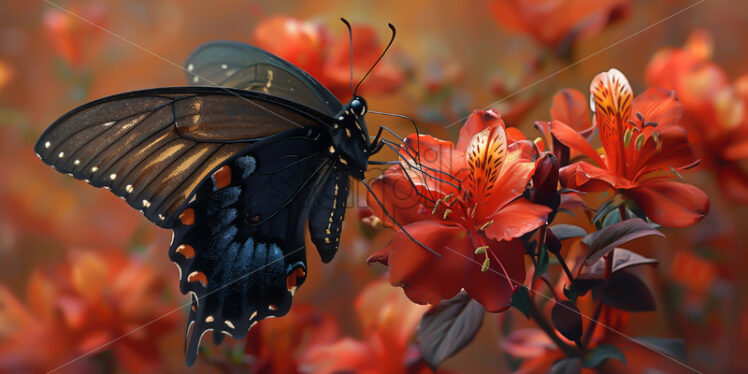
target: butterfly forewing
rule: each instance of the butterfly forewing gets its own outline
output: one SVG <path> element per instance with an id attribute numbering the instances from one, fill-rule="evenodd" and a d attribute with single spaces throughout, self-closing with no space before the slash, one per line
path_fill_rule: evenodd
<path id="1" fill-rule="evenodd" d="M 331 121 L 323 115 L 284 100 L 252 92 L 214 87 L 175 87 L 139 91 L 117 95 L 98 100 L 73 110 L 51 125 L 38 140 L 35 150 L 42 160 L 59 171 L 87 181 L 97 187 L 105 187 L 124 199 L 133 207 L 143 211 L 148 219 L 163 227 L 170 227 L 176 214 L 200 181 L 213 169 L 249 144 L 289 129 L 315 127 Z"/>
<path id="2" fill-rule="evenodd" d="M 185 63 L 188 82 L 194 85 L 216 85 L 260 92 L 290 100 L 316 110 L 329 116 L 334 116 L 342 110 L 343 106 L 333 94 L 303 70 L 267 52 L 247 44 L 228 41 L 215 41 L 204 44 L 194 51 Z"/>
<path id="3" fill-rule="evenodd" d="M 316 129 L 296 129 L 261 141 L 246 148 L 213 172 L 198 186 L 194 200 L 181 212 L 174 229 L 174 238 L 170 250 L 170 256 L 180 269 L 180 287 L 183 293 L 192 293 L 193 302 L 188 331 L 187 356 L 188 364 L 194 361 L 202 334 L 212 329 L 215 342 L 219 343 L 224 333 L 236 338 L 244 336 L 253 324 L 269 316 L 282 316 L 288 312 L 294 290 L 302 283 L 306 275 L 306 264 L 304 242 L 305 221 L 311 207 L 309 203 L 322 180 L 332 173 L 331 162 L 325 148 L 329 141 L 315 137 Z"/>

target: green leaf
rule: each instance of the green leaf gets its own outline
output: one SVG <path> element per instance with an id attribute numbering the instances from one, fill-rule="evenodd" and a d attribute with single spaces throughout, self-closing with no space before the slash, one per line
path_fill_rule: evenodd
<path id="1" fill-rule="evenodd" d="M 575 225 L 565 224 L 557 224 L 549 228 L 558 239 L 559 240 L 563 241 L 563 240 L 575 237 L 584 237 L 588 234 L 584 229 L 580 227 Z"/>
<path id="2" fill-rule="evenodd" d="M 551 374 L 579 374 L 582 372 L 583 362 L 578 358 L 566 358 L 554 363 L 549 372 Z"/>
<path id="3" fill-rule="evenodd" d="M 626 362 L 625 356 L 619 349 L 612 345 L 608 344 L 603 344 L 589 351 L 585 356 L 585 366 L 589 368 L 593 368 L 598 366 L 605 360 L 609 358 L 613 358 L 618 360 L 625 364 Z"/>
<path id="4" fill-rule="evenodd" d="M 639 218 L 636 218 L 623 221 L 604 228 L 585 237 L 582 242 L 590 248 L 585 263 L 588 266 L 593 265 L 600 259 L 616 247 L 620 245 L 635 239 L 647 236 L 656 236 L 665 237 L 662 233 L 658 231 Z"/>
<path id="5" fill-rule="evenodd" d="M 485 311 L 483 307 L 469 296 L 466 292 L 462 291 L 451 299 L 443 301 L 440 305 L 428 311 L 423 317 L 418 328 L 418 340 L 423 357 L 430 367 L 435 371 L 437 366 L 446 359 L 454 355 L 471 342 L 481 327 Z"/>
<path id="6" fill-rule="evenodd" d="M 512 297 L 511 305 L 517 309 L 525 315 L 529 320 L 530 316 L 530 309 L 532 301 L 529 295 L 527 288 L 523 284 L 515 291 Z"/>

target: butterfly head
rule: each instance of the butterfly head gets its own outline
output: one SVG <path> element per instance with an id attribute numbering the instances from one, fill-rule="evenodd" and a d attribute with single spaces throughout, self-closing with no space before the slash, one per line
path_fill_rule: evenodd
<path id="1" fill-rule="evenodd" d="M 368 159 L 369 137 L 367 128 L 364 117 L 368 109 L 367 104 L 364 98 L 360 96 L 354 96 L 339 115 L 336 122 L 331 129 L 331 135 L 333 146 L 330 151 L 339 157 L 339 162 L 348 169 L 353 176 L 359 178 L 363 178 L 365 172 L 368 164 Z"/>

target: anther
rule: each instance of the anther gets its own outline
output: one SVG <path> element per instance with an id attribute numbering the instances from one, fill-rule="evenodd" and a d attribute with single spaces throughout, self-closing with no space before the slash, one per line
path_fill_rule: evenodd
<path id="1" fill-rule="evenodd" d="M 480 228 L 480 230 L 485 230 L 491 225 L 495 222 L 494 221 L 493 219 L 483 224 Z"/>
<path id="2" fill-rule="evenodd" d="M 442 200 L 441 199 L 436 201 L 434 206 L 432 210 L 432 215 L 435 215 L 438 209 L 439 205 L 439 204 Z"/>
<path id="3" fill-rule="evenodd" d="M 487 257 L 486 257 L 481 267 L 481 272 L 485 272 L 489 269 L 490 265 L 490 259 Z"/>
<path id="4" fill-rule="evenodd" d="M 626 147 L 629 147 L 633 133 L 633 130 L 630 128 L 628 128 L 624 133 L 623 139 L 625 148 Z"/>
<path id="5" fill-rule="evenodd" d="M 447 217 L 452 211 L 451 209 L 446 209 L 443 215 L 443 219 L 446 219 Z"/>
<path id="6" fill-rule="evenodd" d="M 477 255 L 481 255 L 485 254 L 487 249 L 488 249 L 488 246 L 482 246 L 477 248 L 476 248 L 474 252 Z"/>
<path id="7" fill-rule="evenodd" d="M 641 149 L 643 146 L 645 138 L 646 138 L 644 134 L 639 134 L 636 139 L 635 142 L 635 146 L 637 151 L 641 150 Z"/>

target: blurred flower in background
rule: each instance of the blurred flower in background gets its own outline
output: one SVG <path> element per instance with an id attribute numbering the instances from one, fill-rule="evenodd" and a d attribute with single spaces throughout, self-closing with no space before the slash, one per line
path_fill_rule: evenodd
<path id="1" fill-rule="evenodd" d="M 322 25 L 283 16 L 274 16 L 260 22 L 255 28 L 252 40 L 253 44 L 274 54 L 298 66 L 316 78 L 343 102 L 347 102 L 351 95 L 351 62 L 353 70 L 353 81 L 354 87 L 377 59 L 386 45 L 379 42 L 376 30 L 368 26 L 356 26 L 352 27 L 353 39 L 352 44 L 348 35 L 341 33 L 335 37 L 330 36 L 330 31 Z M 405 77 L 402 69 L 392 65 L 391 60 L 385 60 L 373 71 L 358 93 L 365 94 L 374 92 L 381 93 L 392 93 L 401 85 Z M 353 50 L 353 61 L 351 61 L 351 46 Z"/>
<path id="2" fill-rule="evenodd" d="M 726 72 L 717 64 L 711 61 L 714 47 L 712 37 L 707 30 L 696 30 L 690 36 L 684 48 L 665 48 L 653 56 L 646 69 L 646 79 L 651 84 L 674 90 L 683 104 L 685 113 L 683 122 L 689 131 L 689 136 L 703 162 L 701 166 L 712 170 L 716 173 L 721 190 L 733 200 L 743 203 L 748 203 L 748 170 L 745 164 L 748 159 L 748 75 L 744 75 L 731 82 Z"/>
<path id="3" fill-rule="evenodd" d="M 495 20 L 508 30 L 528 34 L 538 43 L 549 49 L 559 56 L 566 59 L 570 58 L 575 44 L 578 40 L 592 36 L 600 32 L 607 26 L 627 16 L 631 12 L 632 0 L 494 0 L 491 4 L 490 11 Z"/>
<path id="4" fill-rule="evenodd" d="M 98 250 L 74 250 L 69 252 L 68 260 L 47 270 L 36 270 L 28 280 L 26 301 L 22 301 L 5 286 L 0 286 L 0 319 L 3 323 L 0 332 L 0 368 L 3 372 L 46 371 L 62 369 L 66 372 L 92 371 L 101 366 L 120 365 L 133 373 L 157 370 L 162 362 L 158 347 L 159 339 L 177 326 L 174 313 L 175 304 L 158 301 L 165 285 L 159 273 L 141 260 L 126 257 L 116 249 Z M 112 356 L 100 355 L 111 350 Z"/>

